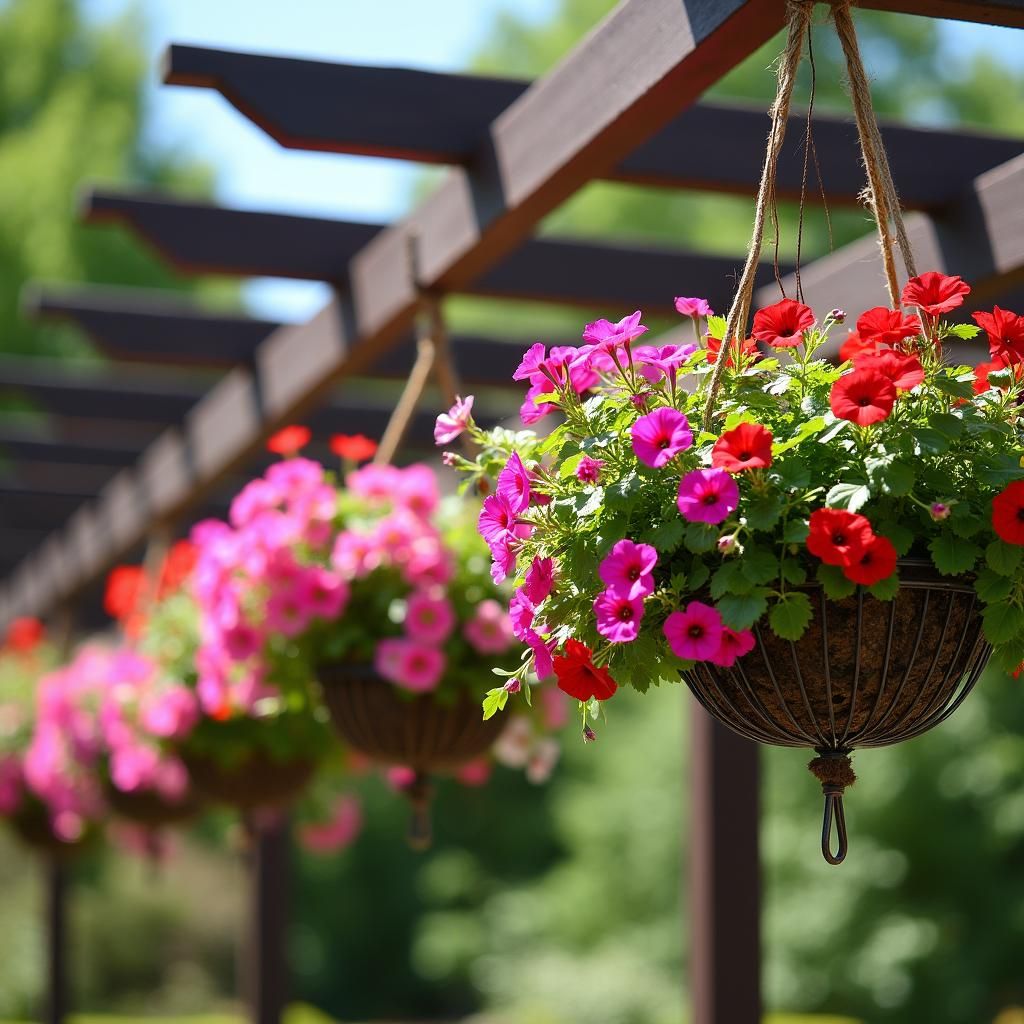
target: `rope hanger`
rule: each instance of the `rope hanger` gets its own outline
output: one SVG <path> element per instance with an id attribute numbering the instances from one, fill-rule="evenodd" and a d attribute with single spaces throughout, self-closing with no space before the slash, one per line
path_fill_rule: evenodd
<path id="1" fill-rule="evenodd" d="M 868 182 L 860 197 L 875 218 L 890 304 L 897 309 L 900 295 L 894 247 L 898 246 L 908 274 L 913 278 L 917 272 L 898 197 L 873 106 L 868 78 L 863 62 L 850 9 L 851 0 L 832 0 L 832 18 L 844 55 L 860 147 Z M 787 0 L 787 41 L 778 65 L 776 97 L 770 110 L 771 122 L 764 164 L 757 197 L 751 242 L 733 303 L 728 314 L 725 338 L 711 378 L 703 423 L 706 431 L 710 426 L 731 343 L 739 344 L 746 335 L 767 214 L 773 202 L 779 162 L 797 74 L 809 34 L 815 0 Z"/>

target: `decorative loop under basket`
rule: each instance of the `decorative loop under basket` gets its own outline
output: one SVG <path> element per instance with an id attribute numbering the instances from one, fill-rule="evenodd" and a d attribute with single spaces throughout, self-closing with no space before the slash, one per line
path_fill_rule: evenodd
<path id="1" fill-rule="evenodd" d="M 150 828 L 157 828 L 183 824 L 194 819 L 201 809 L 202 803 L 193 791 L 186 792 L 181 800 L 172 802 L 152 790 L 125 792 L 108 783 L 105 789 L 105 797 L 109 806 L 117 816 L 136 824 Z"/>
<path id="2" fill-rule="evenodd" d="M 262 751 L 251 753 L 231 764 L 225 764 L 210 756 L 187 752 L 181 755 L 194 785 L 198 792 L 212 801 L 230 804 L 243 811 L 284 806 L 290 804 L 300 796 L 315 773 L 316 761 L 303 759 L 279 760 Z"/>
<path id="3" fill-rule="evenodd" d="M 970 577 L 941 577 L 930 563 L 904 558 L 899 562 L 900 588 L 893 601 L 878 601 L 859 586 L 855 595 L 837 602 L 827 599 L 821 586 L 812 582 L 798 588 L 810 597 L 814 618 L 799 641 L 782 641 L 765 626 L 755 626 L 756 647 L 729 669 L 702 662 L 686 673 L 686 683 L 708 712 L 731 730 L 763 744 L 814 748 L 819 755 L 809 766 L 822 783 L 826 803 L 822 850 L 829 863 L 840 863 L 847 853 L 842 791 L 855 780 L 848 756 L 854 748 L 884 746 L 917 736 L 947 719 L 971 692 L 992 652 L 983 635 L 979 603 Z M 834 821 L 838 832 L 839 852 L 832 853 L 829 834 Z"/>
<path id="4" fill-rule="evenodd" d="M 495 718 L 483 721 L 479 703 L 463 692 L 450 702 L 442 702 L 430 693 L 408 697 L 364 665 L 333 664 L 321 666 L 318 675 L 335 730 L 355 750 L 377 761 L 410 767 L 417 775 L 407 794 L 414 808 L 409 835 L 410 844 L 419 850 L 430 845 L 429 803 L 430 795 L 429 774 L 453 770 L 486 753 L 501 733 L 504 723 Z"/>

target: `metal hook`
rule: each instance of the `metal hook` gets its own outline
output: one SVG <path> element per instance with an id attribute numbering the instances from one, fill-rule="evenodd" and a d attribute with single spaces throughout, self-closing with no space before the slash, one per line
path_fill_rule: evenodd
<path id="1" fill-rule="evenodd" d="M 845 859 L 848 852 L 848 838 L 845 819 L 842 787 L 826 785 L 823 789 L 824 795 L 824 809 L 821 848 L 824 859 L 831 865 L 840 865 Z M 833 855 L 831 838 L 833 819 L 835 823 L 838 845 L 836 851 Z"/>

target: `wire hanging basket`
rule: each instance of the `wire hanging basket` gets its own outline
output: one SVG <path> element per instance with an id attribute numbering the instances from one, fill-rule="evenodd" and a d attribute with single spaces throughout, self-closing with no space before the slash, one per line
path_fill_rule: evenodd
<path id="1" fill-rule="evenodd" d="M 285 760 L 275 758 L 264 751 L 254 751 L 233 762 L 223 762 L 211 756 L 185 751 L 181 755 L 197 792 L 212 802 L 226 803 L 244 811 L 287 806 L 300 797 L 316 771 L 316 760 L 295 758 Z"/>
<path id="2" fill-rule="evenodd" d="M 431 796 L 430 775 L 455 770 L 487 752 L 501 733 L 504 724 L 495 718 L 483 721 L 479 704 L 464 692 L 446 702 L 430 694 L 408 696 L 380 677 L 367 665 L 338 663 L 321 666 L 318 675 L 333 726 L 340 737 L 356 751 L 378 762 L 409 767 L 415 774 L 413 783 L 405 790 L 413 809 L 409 835 L 411 846 L 425 849 L 431 842 L 429 807 Z"/>
<path id="3" fill-rule="evenodd" d="M 105 788 L 105 799 L 111 810 L 119 817 L 135 824 L 155 828 L 184 824 L 194 819 L 202 809 L 202 802 L 191 788 L 178 801 L 171 801 L 152 790 L 125 792 L 108 783 Z"/>
<path id="4" fill-rule="evenodd" d="M 878 601 L 859 586 L 855 595 L 835 602 L 826 598 L 820 584 L 810 583 L 797 588 L 810 597 L 814 619 L 799 641 L 782 641 L 767 629 L 754 627 L 755 648 L 728 669 L 701 662 L 685 674 L 686 682 L 702 706 L 722 724 L 741 735 L 764 744 L 813 748 L 818 755 L 808 766 L 822 784 L 825 801 L 821 851 L 828 863 L 841 864 L 849 850 L 842 793 L 855 779 L 849 756 L 855 748 L 884 746 L 916 737 L 946 720 L 972 691 L 992 650 L 983 637 L 979 603 L 970 576 L 943 577 L 927 562 L 906 558 L 899 561 L 900 588 L 893 601 Z M 832 849 L 833 825 L 837 835 L 837 849 Z"/>

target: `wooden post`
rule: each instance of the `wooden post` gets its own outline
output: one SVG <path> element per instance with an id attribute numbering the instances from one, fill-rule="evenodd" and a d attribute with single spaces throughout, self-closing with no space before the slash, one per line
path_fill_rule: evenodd
<path id="1" fill-rule="evenodd" d="M 273 820 L 254 826 L 251 859 L 251 919 L 246 983 L 252 1024 L 280 1024 L 287 1001 L 288 976 L 286 960 L 286 942 L 287 938 L 290 829 L 287 815 L 283 813 Z"/>
<path id="2" fill-rule="evenodd" d="M 760 887 L 758 831 L 759 817 L 759 752 L 756 744 L 735 734 L 712 719 L 695 701 L 691 701 L 691 749 L 690 896 L 692 1024 L 759 1024 L 761 1017 L 760 969 Z"/>
<path id="3" fill-rule="evenodd" d="M 67 919 L 66 906 L 67 884 L 67 867 L 57 856 L 50 856 L 47 860 L 45 874 L 46 956 L 46 983 L 45 1006 L 43 1018 L 46 1024 L 63 1024 L 68 1010 L 67 968 L 66 955 L 66 933 Z"/>

